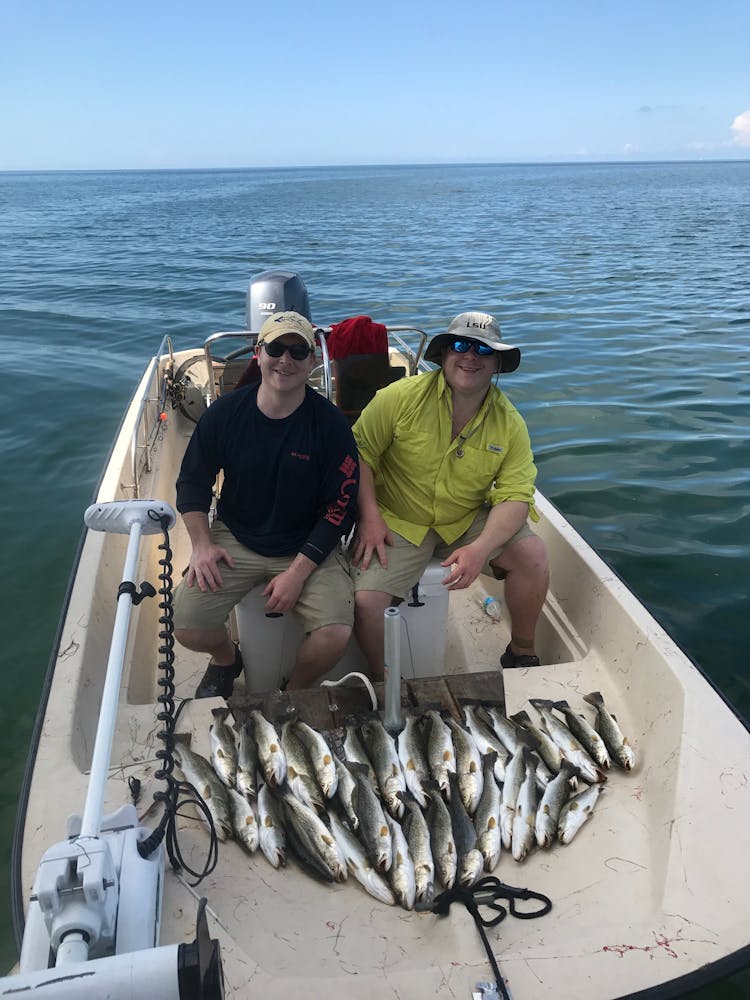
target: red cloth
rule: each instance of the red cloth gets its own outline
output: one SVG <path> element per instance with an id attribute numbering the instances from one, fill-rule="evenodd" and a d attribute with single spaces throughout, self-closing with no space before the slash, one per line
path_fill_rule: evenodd
<path id="1" fill-rule="evenodd" d="M 386 326 L 375 322 L 368 316 L 361 315 L 349 318 L 331 327 L 331 331 L 327 338 L 328 355 L 333 359 L 342 358 L 355 354 L 388 354 L 388 343 Z"/>

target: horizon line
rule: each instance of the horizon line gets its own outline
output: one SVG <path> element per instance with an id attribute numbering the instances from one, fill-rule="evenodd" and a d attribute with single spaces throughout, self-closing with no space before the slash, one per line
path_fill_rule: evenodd
<path id="1" fill-rule="evenodd" d="M 483 167 L 608 165 L 689 164 L 743 163 L 750 162 L 750 156 L 722 157 L 666 158 L 591 159 L 579 158 L 532 160 L 438 161 L 308 164 L 237 166 L 187 166 L 81 167 L 48 167 L 0 168 L 0 174 L 111 173 L 226 172 L 323 170 L 381 168 L 447 167 Z"/>

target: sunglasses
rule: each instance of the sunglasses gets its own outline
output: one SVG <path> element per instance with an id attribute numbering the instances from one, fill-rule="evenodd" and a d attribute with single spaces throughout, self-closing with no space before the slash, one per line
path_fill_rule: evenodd
<path id="1" fill-rule="evenodd" d="M 481 357 L 487 357 L 495 353 L 494 349 L 487 345 L 471 340 L 461 339 L 457 339 L 449 344 L 449 350 L 457 353 L 464 354 L 472 350 L 477 355 Z"/>
<path id="2" fill-rule="evenodd" d="M 270 358 L 280 358 L 286 351 L 294 361 L 302 361 L 308 358 L 312 350 L 307 344 L 285 344 L 277 340 L 270 342 L 263 341 L 262 345 Z"/>

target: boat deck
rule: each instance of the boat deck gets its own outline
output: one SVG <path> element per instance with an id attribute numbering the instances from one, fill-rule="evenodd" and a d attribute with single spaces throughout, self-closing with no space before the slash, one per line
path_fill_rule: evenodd
<path id="1" fill-rule="evenodd" d="M 404 681 L 402 702 L 414 708 L 436 703 L 460 717 L 458 699 L 504 700 L 508 715 L 529 708 L 529 698 L 563 699 L 593 718 L 582 696 L 599 689 L 636 750 L 638 765 L 632 773 L 612 769 L 595 813 L 569 845 L 533 850 L 520 865 L 505 851 L 495 873 L 504 882 L 546 893 L 554 903 L 550 915 L 527 921 L 508 918 L 487 934 L 515 1000 L 605 1000 L 654 989 L 662 997 L 680 995 L 675 980 L 709 971 L 709 980 L 749 960 L 750 872 L 747 850 L 750 733 L 630 592 L 543 497 L 538 497 L 539 531 L 549 549 L 553 582 L 536 638 L 543 666 L 500 673 L 497 662 L 509 639 L 507 614 L 495 621 L 482 612 L 478 586 L 449 595 L 444 662 L 434 664 L 435 677 Z M 454 905 L 445 918 L 387 906 L 371 898 L 354 880 L 330 886 L 315 882 L 291 860 L 275 871 L 259 851 L 250 856 L 232 840 L 220 845 L 217 867 L 199 884 L 185 871 L 165 875 L 161 943 L 192 942 L 198 898 L 206 896 L 210 935 L 220 939 L 228 997 L 280 1000 L 302 992 L 307 999 L 466 998 L 492 974 L 478 934 L 464 907 Z M 84 802 L 125 548 L 123 536 L 87 534 L 60 638 L 54 681 L 39 743 L 26 818 L 22 863 L 23 899 L 28 901 L 40 855 L 64 835 L 65 818 Z M 133 613 L 104 808 L 111 812 L 130 800 L 130 776 L 143 782 L 138 808 L 147 827 L 158 821 L 150 810 L 159 746 L 156 712 L 159 614 L 156 602 L 143 601 Z M 369 699 L 363 687 L 341 687 L 265 696 L 268 713 L 285 700 L 317 728 L 331 732 Z M 177 413 L 158 427 L 149 467 L 140 477 L 141 495 L 172 501 L 179 460 L 194 425 Z M 144 375 L 101 485 L 100 501 L 132 495 L 132 438 L 141 397 L 158 397 Z M 192 869 L 203 869 L 210 845 L 206 826 L 186 808 L 179 820 L 179 847 Z M 211 711 L 224 701 L 187 701 L 176 728 L 191 735 L 194 749 L 208 757 Z M 175 649 L 175 702 L 191 698 L 206 665 L 206 657 Z M 143 540 L 137 580 L 159 580 L 158 535 Z M 187 564 L 188 541 L 181 522 L 172 533 L 174 579 Z M 239 680 L 231 704 L 238 714 L 257 701 Z M 503 597 L 502 583 L 482 579 L 479 588 Z"/>

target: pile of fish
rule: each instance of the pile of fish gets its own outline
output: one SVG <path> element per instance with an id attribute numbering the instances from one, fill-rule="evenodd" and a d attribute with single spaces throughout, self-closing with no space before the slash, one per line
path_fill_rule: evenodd
<path id="1" fill-rule="evenodd" d="M 340 758 L 322 734 L 294 716 L 274 726 L 259 710 L 252 710 L 241 724 L 229 725 L 229 708 L 214 708 L 210 732 L 210 761 L 189 749 L 190 736 L 178 734 L 175 757 L 186 779 L 204 799 L 219 839 L 233 838 L 250 853 L 259 849 L 275 868 L 285 864 L 289 847 L 307 872 L 324 881 L 344 881 L 350 873 L 372 896 L 390 905 L 429 907 L 437 879 L 447 890 L 458 884 L 467 888 L 498 865 L 503 850 L 521 862 L 533 848 L 549 848 L 555 840 L 567 845 L 592 814 L 612 763 L 629 772 L 636 764 L 633 751 L 598 691 L 583 697 L 597 711 L 594 724 L 564 701 L 529 700 L 539 717 L 537 724 L 525 710 L 508 717 L 493 705 L 463 704 L 465 725 L 434 709 L 406 715 L 403 731 L 394 740 L 376 714 L 346 725 Z"/>

